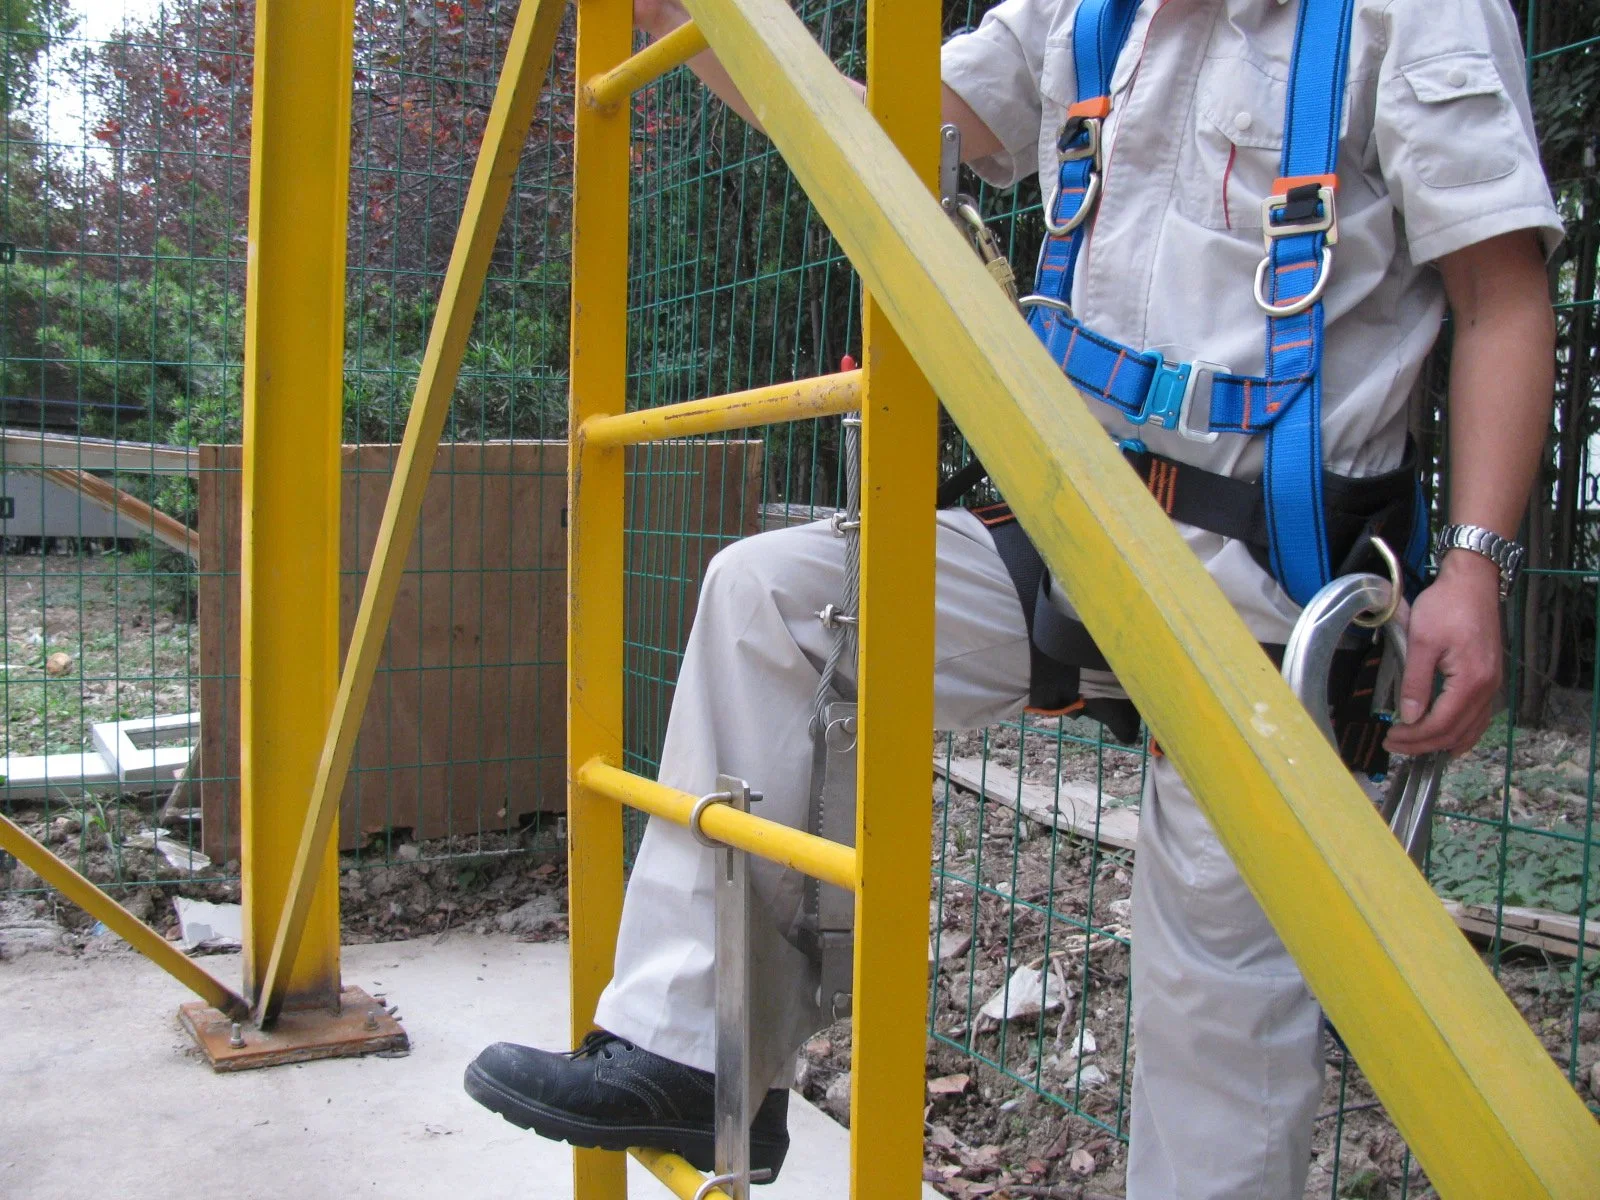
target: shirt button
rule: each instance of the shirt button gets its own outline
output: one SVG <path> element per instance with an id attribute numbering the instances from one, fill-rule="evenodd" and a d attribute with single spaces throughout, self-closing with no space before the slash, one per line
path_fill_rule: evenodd
<path id="1" fill-rule="evenodd" d="M 1250 129 L 1253 123 L 1253 118 L 1251 113 L 1247 112 L 1241 112 L 1236 115 L 1235 120 L 1236 128 L 1242 131 L 1246 131 Z"/>
<path id="2" fill-rule="evenodd" d="M 1465 71 L 1459 67 L 1451 69 L 1448 73 L 1447 78 L 1448 83 L 1452 86 L 1457 87 L 1464 85 L 1467 81 L 1467 76 Z"/>

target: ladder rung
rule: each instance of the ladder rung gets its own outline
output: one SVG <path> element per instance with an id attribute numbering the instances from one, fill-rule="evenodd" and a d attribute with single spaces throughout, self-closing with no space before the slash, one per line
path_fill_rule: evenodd
<path id="1" fill-rule="evenodd" d="M 857 369 L 624 414 L 591 417 L 581 425 L 580 435 L 591 448 L 658 441 L 852 412 L 860 407 L 862 371 Z"/>
<path id="2" fill-rule="evenodd" d="M 708 48 L 706 37 L 693 22 L 687 22 L 610 70 L 589 80 L 583 88 L 583 98 L 590 107 L 603 112 L 614 110 L 636 92 Z"/>
<path id="3" fill-rule="evenodd" d="M 681 1200 L 694 1200 L 700 1187 L 704 1185 L 706 1178 L 681 1156 L 657 1149 L 634 1147 L 627 1152 L 638 1161 Z M 730 1200 L 728 1194 L 720 1188 L 713 1188 L 702 1200 Z"/>
<path id="4" fill-rule="evenodd" d="M 713 804 L 705 812 L 701 822 L 707 837 L 855 893 L 856 889 L 855 849 L 725 805 Z M 686 827 L 698 798 L 609 765 L 597 758 L 586 763 L 576 774 L 576 783 L 591 792 Z"/>

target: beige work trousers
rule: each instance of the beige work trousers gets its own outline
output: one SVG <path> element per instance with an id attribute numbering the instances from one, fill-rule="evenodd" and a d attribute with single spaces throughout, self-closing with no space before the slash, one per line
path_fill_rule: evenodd
<path id="1" fill-rule="evenodd" d="M 1133 1023 L 1136 1048 L 1127 1193 L 1131 1200 L 1301 1200 L 1309 1164 L 1311 1131 L 1323 1079 L 1320 1011 L 1297 969 L 1176 772 L 1165 759 L 1153 761 L 1142 806 L 1133 894 Z M 660 782 L 697 795 L 710 791 L 719 772 L 741 777 L 764 794 L 759 814 L 795 826 L 805 823 L 812 752 L 807 722 L 831 636 L 814 614 L 841 595 L 844 544 L 822 523 L 757 535 L 722 550 L 711 563 L 686 649 L 662 752 Z M 599 1002 L 599 1025 L 655 1053 L 708 1071 L 714 1066 L 714 854 L 670 822 L 649 821 L 627 890 L 613 979 Z M 977 729 L 1018 715 L 1028 697 L 1029 657 L 1022 608 L 986 528 L 964 510 L 939 513 L 937 539 L 935 721 L 941 729 Z M 797 1049 L 820 1025 L 814 969 L 790 941 L 802 907 L 799 875 L 761 862 L 752 869 L 758 895 L 752 949 L 753 1057 L 761 1080 L 786 1081 Z"/>

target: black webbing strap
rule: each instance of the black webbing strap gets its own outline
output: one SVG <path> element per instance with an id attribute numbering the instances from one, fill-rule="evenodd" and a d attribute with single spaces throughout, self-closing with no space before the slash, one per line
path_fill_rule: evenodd
<path id="1" fill-rule="evenodd" d="M 1132 701 L 1107 698 L 1083 699 L 1080 690 L 1081 670 L 1111 670 L 1085 626 L 1050 601 L 1050 575 L 1038 552 L 1006 503 L 972 510 L 988 528 L 1015 587 L 1029 633 L 1031 665 L 1029 710 L 1048 715 L 1081 714 L 1101 721 L 1116 740 L 1131 745 L 1137 737 L 1141 719 Z M 1176 519 L 1244 540 L 1262 489 L 1144 453 L 1129 459 L 1163 507 Z M 1382 744 L 1389 725 L 1373 715 L 1371 705 L 1382 647 L 1375 639 L 1336 653 L 1329 676 L 1330 709 L 1341 757 L 1351 770 L 1380 776 L 1387 768 L 1388 756 Z M 1370 492 L 1359 487 L 1369 481 L 1338 479 L 1333 502 L 1349 505 L 1328 519 L 1332 545 L 1347 574 L 1369 550 L 1370 537 L 1380 531 L 1404 544 L 1413 515 L 1409 511 L 1416 491 L 1407 468 L 1373 478 Z M 1262 649 L 1281 668 L 1284 646 L 1266 643 Z M 948 483 L 974 472 L 972 463 Z M 967 491 L 983 477 L 980 466 Z M 1263 517 L 1261 553 L 1265 554 Z"/>
<path id="2" fill-rule="evenodd" d="M 1124 457 L 1166 513 L 1174 520 L 1244 542 L 1259 565 L 1271 573 L 1264 489 L 1259 482 L 1242 481 L 1144 451 L 1124 450 Z M 1337 576 L 1369 568 L 1382 570 L 1366 548 L 1369 537 L 1380 536 L 1400 552 L 1407 546 L 1414 518 L 1417 453 L 1409 439 L 1402 463 L 1390 472 L 1356 479 L 1325 472 L 1324 483 L 1328 537 L 1334 560 L 1330 565 Z M 938 487 L 937 508 L 952 508 L 988 477 L 980 461 L 973 459 Z M 1003 518 L 1001 505 L 984 509 L 986 523 L 995 524 Z"/>

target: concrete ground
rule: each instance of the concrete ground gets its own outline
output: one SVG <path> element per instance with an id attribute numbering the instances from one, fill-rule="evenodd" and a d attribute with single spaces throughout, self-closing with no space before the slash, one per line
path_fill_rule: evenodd
<path id="1" fill-rule="evenodd" d="M 505 1039 L 547 1046 L 567 1045 L 566 946 L 461 934 L 444 939 L 348 947 L 344 954 L 343 982 L 383 994 L 397 1006 L 413 1047 L 406 1058 L 334 1060 L 223 1076 L 213 1075 L 176 1022 L 177 1005 L 190 997 L 179 984 L 131 952 L 116 949 L 79 958 L 37 951 L 0 963 L 0 1195 L 10 1200 L 167 1200 L 176 1195 L 312 1200 L 367 1196 L 411 1200 L 485 1200 L 571 1197 L 570 1150 L 514 1128 L 471 1102 L 459 1086 L 464 1066 L 487 1041 Z M 796 1094 L 791 1100 L 791 1149 L 780 1183 L 755 1190 L 759 1200 L 805 1200 L 848 1193 L 848 1133 Z M 634 1163 L 633 1197 L 670 1195 Z M 219 956 L 202 960 L 220 979 L 238 981 L 238 958 Z"/>

